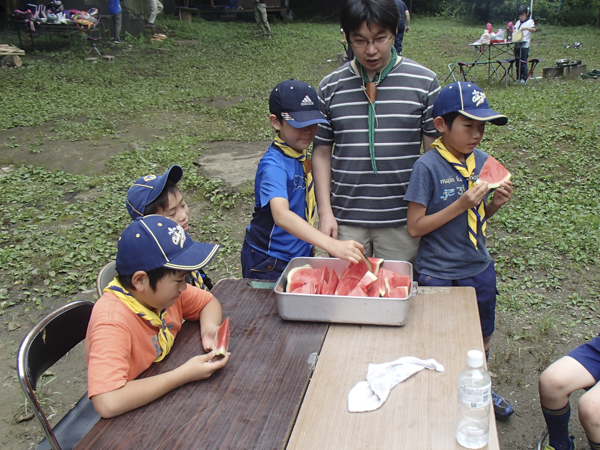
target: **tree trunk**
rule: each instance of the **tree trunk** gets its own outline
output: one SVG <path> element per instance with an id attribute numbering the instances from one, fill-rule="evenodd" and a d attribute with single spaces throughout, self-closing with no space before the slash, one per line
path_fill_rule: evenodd
<path id="1" fill-rule="evenodd" d="M 599 28 L 600 28 L 600 11 L 599 9 L 598 18 L 596 23 L 596 27 Z"/>

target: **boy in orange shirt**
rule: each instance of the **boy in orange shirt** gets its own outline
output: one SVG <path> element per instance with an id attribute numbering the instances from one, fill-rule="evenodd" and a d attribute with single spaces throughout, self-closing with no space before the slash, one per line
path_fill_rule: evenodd
<path id="1" fill-rule="evenodd" d="M 169 219 L 159 215 L 150 215 L 138 219 L 128 226 L 119 238 L 116 262 L 117 275 L 94 306 L 88 327 L 85 344 L 88 373 L 88 394 L 97 412 L 104 418 L 110 418 L 142 406 L 187 383 L 207 378 L 229 361 L 229 352 L 222 360 L 212 361 L 215 355 L 212 349 L 216 329 L 223 319 L 220 302 L 205 290 L 186 284 L 186 277 L 189 272 L 205 265 L 215 253 L 218 246 L 193 241 L 181 226 Z M 202 345 L 207 354 L 195 356 L 184 364 L 168 372 L 144 379 L 135 379 L 154 362 L 159 362 L 168 354 L 184 320 L 199 321 Z"/>

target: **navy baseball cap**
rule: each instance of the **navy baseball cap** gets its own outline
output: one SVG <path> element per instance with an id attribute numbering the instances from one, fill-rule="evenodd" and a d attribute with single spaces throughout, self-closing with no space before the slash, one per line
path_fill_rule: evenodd
<path id="1" fill-rule="evenodd" d="M 163 175 L 148 175 L 140 178 L 128 189 L 126 205 L 131 218 L 135 220 L 136 218 L 144 215 L 145 207 L 151 203 L 160 195 L 168 180 L 176 183 L 180 181 L 183 175 L 183 170 L 181 166 L 177 165 L 172 165 Z"/>
<path id="2" fill-rule="evenodd" d="M 138 271 L 148 271 L 162 267 L 178 270 L 187 271 L 199 269 L 207 265 L 217 252 L 220 246 L 206 243 L 194 242 L 188 233 L 179 225 L 171 219 L 158 215 L 149 215 L 144 217 L 139 217 L 124 230 L 120 237 L 117 245 L 116 270 L 121 275 L 132 275 Z"/>
<path id="3" fill-rule="evenodd" d="M 280 114 L 286 122 L 295 128 L 301 128 L 318 123 L 329 124 L 325 117 L 320 111 L 319 106 L 319 101 L 315 90 L 312 86 L 305 82 L 291 79 L 280 83 L 271 91 L 269 102 L 269 106 L 271 114 Z"/>
<path id="4" fill-rule="evenodd" d="M 496 125 L 505 125 L 508 121 L 507 117 L 495 111 L 491 110 L 485 94 L 482 89 L 473 83 L 460 81 L 450 84 L 444 87 L 439 93 L 435 99 L 432 112 L 434 118 L 453 112 L 458 112 L 464 116 L 477 121 L 488 121 Z"/>

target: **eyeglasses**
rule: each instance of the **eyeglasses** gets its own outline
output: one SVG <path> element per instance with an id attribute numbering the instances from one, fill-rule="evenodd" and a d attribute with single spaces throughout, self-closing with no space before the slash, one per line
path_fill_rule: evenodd
<path id="1" fill-rule="evenodd" d="M 352 46 L 356 48 L 362 48 L 366 47 L 371 43 L 372 43 L 377 46 L 383 46 L 387 44 L 392 38 L 393 37 L 391 34 L 390 36 L 380 37 L 370 41 L 363 39 L 358 39 L 351 41 Z"/>

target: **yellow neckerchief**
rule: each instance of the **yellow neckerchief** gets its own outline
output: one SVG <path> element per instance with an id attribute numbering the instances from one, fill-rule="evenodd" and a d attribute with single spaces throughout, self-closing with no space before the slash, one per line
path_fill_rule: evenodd
<path id="1" fill-rule="evenodd" d="M 311 163 L 307 156 L 307 151 L 299 152 L 289 146 L 277 135 L 273 143 L 273 145 L 282 151 L 285 155 L 298 161 L 302 164 L 304 172 L 304 177 L 306 189 L 306 201 L 305 214 L 307 222 L 311 225 L 314 225 L 315 219 L 315 213 L 316 203 L 313 179 L 311 169 Z"/>
<path id="2" fill-rule="evenodd" d="M 122 301 L 136 314 L 143 319 L 149 322 L 151 325 L 160 329 L 158 333 L 158 342 L 163 352 L 153 362 L 158 362 L 162 360 L 166 357 L 173 345 L 174 341 L 174 337 L 164 319 L 166 314 L 166 308 L 161 310 L 160 315 L 145 307 L 123 287 L 115 277 L 102 292 L 110 292 Z"/>
<path id="3" fill-rule="evenodd" d="M 205 289 L 203 279 L 199 270 L 193 270 L 190 272 L 191 282 L 192 280 L 192 285 L 200 288 L 201 289 Z"/>
<path id="4" fill-rule="evenodd" d="M 458 161 L 445 147 L 442 142 L 441 136 L 431 144 L 431 147 L 436 149 L 443 158 L 450 163 L 450 165 L 456 169 L 462 177 L 465 184 L 470 189 L 476 185 L 473 175 L 476 168 L 475 157 L 473 152 L 468 155 L 465 160 L 465 165 Z M 486 228 L 485 207 L 484 200 L 475 208 L 468 209 L 468 216 L 469 238 L 477 249 L 477 225 L 481 222 L 481 229 L 484 236 Z"/>

